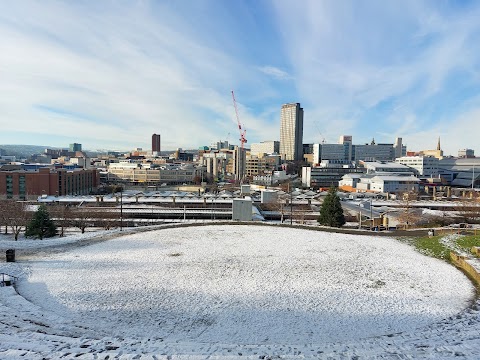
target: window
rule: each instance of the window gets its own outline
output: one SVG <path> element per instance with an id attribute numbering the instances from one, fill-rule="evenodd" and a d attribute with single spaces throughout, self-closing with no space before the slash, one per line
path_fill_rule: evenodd
<path id="1" fill-rule="evenodd" d="M 20 175 L 19 178 L 19 196 L 20 200 L 26 200 L 26 182 L 25 175 Z"/>
<path id="2" fill-rule="evenodd" d="M 7 199 L 12 199 L 13 197 L 13 179 L 12 175 L 7 175 L 6 178 L 6 191 Z"/>

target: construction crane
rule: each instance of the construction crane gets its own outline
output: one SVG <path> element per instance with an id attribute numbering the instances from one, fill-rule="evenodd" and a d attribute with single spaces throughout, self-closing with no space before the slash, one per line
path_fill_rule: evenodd
<path id="1" fill-rule="evenodd" d="M 240 122 L 236 100 L 234 95 L 234 91 L 232 89 L 231 94 L 232 92 L 232 97 L 235 110 L 236 118 L 240 135 L 241 149 L 243 150 L 244 148 L 244 144 L 247 143 L 246 134 L 246 130 L 241 128 L 243 127 L 242 126 Z"/>
<path id="2" fill-rule="evenodd" d="M 317 122 L 314 123 L 316 127 L 318 132 L 320 135 L 322 139 L 321 143 L 324 144 L 326 143 L 325 137 L 323 135 L 320 131 L 319 127 L 318 126 Z"/>

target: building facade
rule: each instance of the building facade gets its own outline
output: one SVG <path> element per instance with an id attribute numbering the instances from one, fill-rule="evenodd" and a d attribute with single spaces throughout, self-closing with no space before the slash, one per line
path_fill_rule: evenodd
<path id="1" fill-rule="evenodd" d="M 252 155 L 256 155 L 258 156 L 261 154 L 272 154 L 276 153 L 278 154 L 280 150 L 280 145 L 279 141 L 262 141 L 264 142 L 256 143 L 252 143 L 250 152 Z"/>
<path id="2" fill-rule="evenodd" d="M 438 176 L 438 169 L 439 159 L 435 157 L 431 156 L 406 156 L 404 157 L 396 158 L 396 162 L 407 166 L 415 170 L 415 174 L 426 177 Z"/>
<path id="3" fill-rule="evenodd" d="M 363 145 L 353 145 L 352 152 L 354 157 L 353 160 L 358 161 L 393 161 L 395 158 L 395 151 L 394 144 L 376 144 L 373 140 L 372 143 Z"/>
<path id="4" fill-rule="evenodd" d="M 320 144 L 320 148 L 319 161 L 320 162 L 324 160 L 350 160 L 348 156 L 349 150 L 349 144 Z"/>
<path id="5" fill-rule="evenodd" d="M 127 163 L 123 164 L 110 164 L 108 171 L 108 180 L 115 182 L 127 182 L 135 184 L 144 183 L 156 184 L 161 183 L 172 184 L 193 183 L 197 172 L 195 167 L 190 164 L 182 166 L 166 166 L 168 165 L 152 168 L 146 164 Z"/>
<path id="6" fill-rule="evenodd" d="M 60 196 L 69 195 L 87 195 L 99 186 L 99 172 L 95 169 L 77 169 L 73 170 L 61 169 L 53 169 L 45 167 L 34 171 L 19 170 L 17 171 L 0 171 L 0 199 L 7 199 L 30 200 L 35 199 L 39 196 L 44 195 Z"/>
<path id="7" fill-rule="evenodd" d="M 303 157 L 303 121 L 304 113 L 303 108 L 300 107 L 300 103 L 283 104 L 281 110 L 280 133 L 280 153 L 285 161 L 301 161 Z"/>
<path id="8" fill-rule="evenodd" d="M 375 176 L 369 180 L 370 184 L 370 191 L 374 192 L 389 193 L 403 193 L 414 192 L 418 193 L 419 189 L 419 179 L 413 176 Z"/>
<path id="9" fill-rule="evenodd" d="M 302 185 L 309 187 L 316 188 L 321 188 L 338 187 L 340 181 L 345 174 L 349 173 L 353 173 L 357 171 L 356 169 L 340 167 L 302 167 Z"/>

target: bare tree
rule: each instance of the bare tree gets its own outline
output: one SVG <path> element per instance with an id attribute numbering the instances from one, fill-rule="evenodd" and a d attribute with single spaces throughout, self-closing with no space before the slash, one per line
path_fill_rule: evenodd
<path id="1" fill-rule="evenodd" d="M 88 209 L 79 208 L 75 208 L 72 212 L 72 225 L 80 229 L 82 234 L 84 233 L 86 228 L 89 226 L 91 219 L 91 214 L 86 210 Z"/>
<path id="2" fill-rule="evenodd" d="M 0 203 L 0 229 L 3 225 L 4 227 L 4 235 L 8 234 L 8 219 L 9 209 L 9 205 L 11 201 L 7 200 L 1 200 Z"/>
<path id="3" fill-rule="evenodd" d="M 416 211 L 412 207 L 412 201 L 418 199 L 418 193 L 413 191 L 403 193 L 402 197 L 403 203 L 403 211 L 400 212 L 398 218 L 401 223 L 405 224 L 405 229 L 418 223 L 419 217 Z"/>
<path id="4" fill-rule="evenodd" d="M 99 225 L 104 229 L 106 230 L 110 230 L 110 229 L 118 224 L 118 215 L 115 209 L 111 208 L 104 208 L 106 209 L 99 210 L 92 213 L 92 216 L 95 216 L 95 222 Z"/>
<path id="5" fill-rule="evenodd" d="M 469 199 L 465 198 L 460 200 L 458 206 L 455 207 L 455 209 L 462 222 L 467 223 L 473 223 L 477 222 L 480 218 L 480 206 L 479 202 L 477 198 Z"/>
<path id="6" fill-rule="evenodd" d="M 8 223 L 14 235 L 14 239 L 17 240 L 19 235 L 26 227 L 30 219 L 30 213 L 27 209 L 26 204 L 22 202 L 10 201 L 8 208 Z"/>
<path id="7" fill-rule="evenodd" d="M 57 226 L 60 230 L 59 235 L 61 237 L 65 236 L 65 228 L 69 226 L 71 226 L 72 218 L 72 212 L 69 206 L 60 204 L 58 204 L 52 208 L 50 212 L 53 219 Z"/>

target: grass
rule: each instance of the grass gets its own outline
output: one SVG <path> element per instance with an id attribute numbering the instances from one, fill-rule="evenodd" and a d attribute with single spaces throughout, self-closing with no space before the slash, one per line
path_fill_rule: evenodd
<path id="1" fill-rule="evenodd" d="M 458 245 L 467 251 L 470 251 L 473 246 L 475 246 L 480 247 L 480 235 L 468 235 L 460 238 L 457 242 Z"/>
<path id="2" fill-rule="evenodd" d="M 419 251 L 424 254 L 443 260 L 450 261 L 450 250 L 443 244 L 439 241 L 442 236 L 434 236 L 432 237 L 419 237 L 413 239 L 413 244 L 417 249 Z"/>
<path id="3" fill-rule="evenodd" d="M 447 261 L 450 261 L 450 249 L 439 241 L 443 236 L 442 234 L 441 236 L 425 237 L 421 237 L 411 238 L 407 241 L 410 243 L 420 252 L 424 254 L 429 256 Z M 467 235 L 459 237 L 456 241 L 456 244 L 467 252 L 469 252 L 473 246 L 480 246 L 480 235 Z"/>

